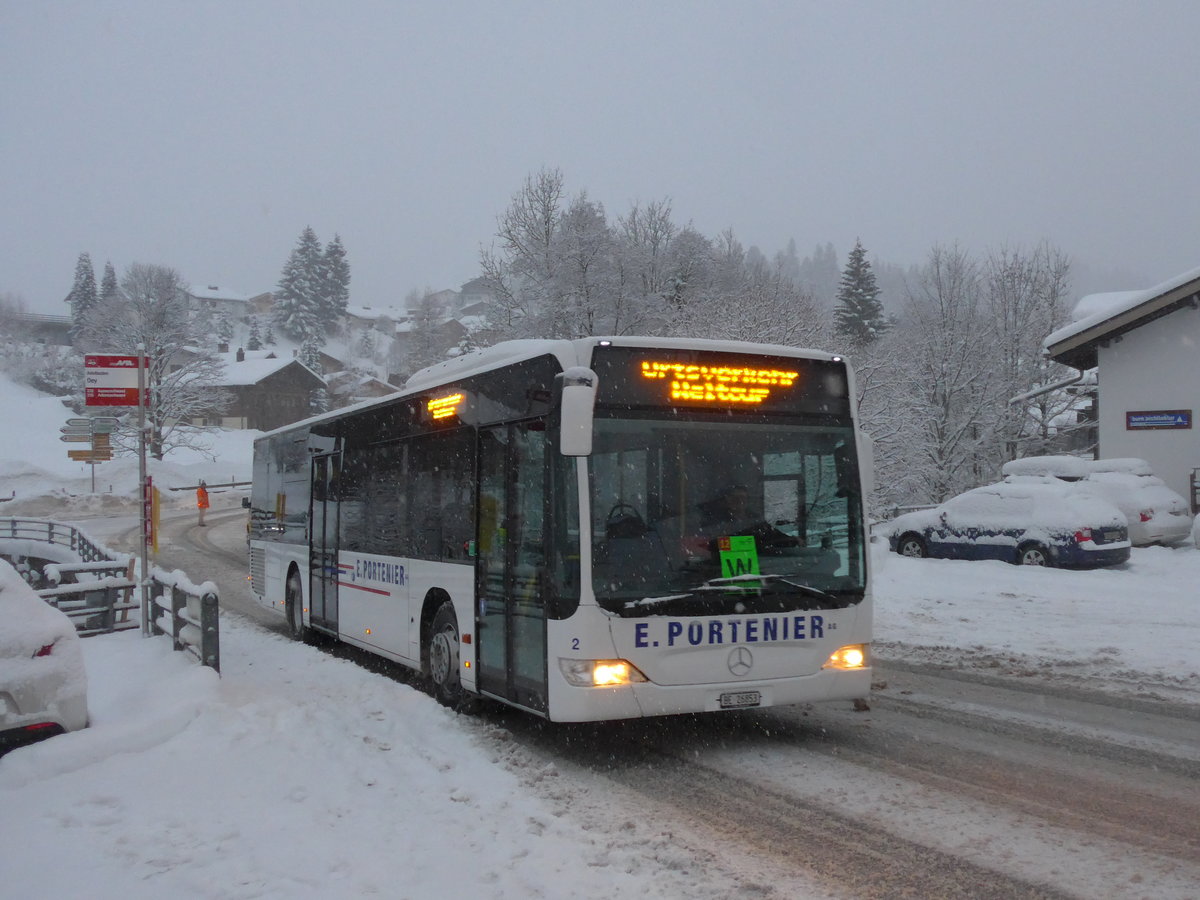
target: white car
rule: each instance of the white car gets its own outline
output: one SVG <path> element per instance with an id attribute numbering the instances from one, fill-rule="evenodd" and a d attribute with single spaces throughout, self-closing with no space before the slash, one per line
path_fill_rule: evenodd
<path id="1" fill-rule="evenodd" d="M 1092 460 L 1069 456 L 1039 456 L 1011 461 L 1003 466 L 1002 473 L 1007 480 L 1033 476 L 1051 476 L 1067 481 L 1078 482 L 1079 486 L 1104 498 L 1118 507 L 1127 517 L 1130 542 L 1135 546 L 1178 543 L 1187 539 L 1192 527 L 1192 518 L 1186 501 L 1155 475 L 1147 462 L 1138 458 L 1120 458 Z"/>
<path id="2" fill-rule="evenodd" d="M 15 748 L 68 731 L 80 729 L 88 725 L 87 682 L 80 639 L 72 622 L 65 614 L 43 601 L 8 562 L 0 559 L 0 755 Z"/>

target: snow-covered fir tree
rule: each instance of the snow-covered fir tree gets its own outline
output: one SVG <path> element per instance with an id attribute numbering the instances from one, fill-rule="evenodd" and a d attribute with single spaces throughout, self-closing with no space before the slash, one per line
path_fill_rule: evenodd
<path id="1" fill-rule="evenodd" d="M 260 330 L 259 321 L 257 316 L 251 316 L 249 324 L 249 332 L 246 349 L 252 351 L 256 351 L 262 348 L 263 344 Z"/>
<path id="2" fill-rule="evenodd" d="M 72 288 L 66 299 L 70 307 L 72 322 L 71 332 L 73 341 L 77 338 L 92 309 L 96 306 L 98 299 L 96 280 L 89 252 L 84 251 L 80 253 L 76 264 Z"/>
<path id="3" fill-rule="evenodd" d="M 312 228 L 306 227 L 284 266 L 275 295 L 274 320 L 284 334 L 303 343 L 311 339 L 324 343 L 325 329 L 322 314 L 321 292 L 324 280 L 321 244 Z"/>
<path id="4" fill-rule="evenodd" d="M 110 302 L 116 299 L 119 293 L 119 287 L 116 273 L 111 261 L 106 261 L 104 272 L 101 282 L 99 297 L 100 302 L 105 303 Z"/>
<path id="5" fill-rule="evenodd" d="M 866 347 L 879 339 L 887 328 L 887 324 L 875 276 L 860 240 L 850 254 L 841 279 L 834 315 L 835 334 L 852 348 Z"/>
<path id="6" fill-rule="evenodd" d="M 376 347 L 375 332 L 374 328 L 367 328 L 361 333 L 355 349 L 355 356 L 369 361 L 373 361 Z"/>
<path id="7" fill-rule="evenodd" d="M 350 267 L 339 235 L 335 234 L 324 250 L 322 261 L 322 288 L 320 300 L 321 318 L 327 329 L 335 325 L 345 314 L 349 301 Z"/>
<path id="8" fill-rule="evenodd" d="M 320 376 L 323 372 L 321 361 L 321 343 L 314 334 L 304 339 L 299 351 L 299 361 Z"/>

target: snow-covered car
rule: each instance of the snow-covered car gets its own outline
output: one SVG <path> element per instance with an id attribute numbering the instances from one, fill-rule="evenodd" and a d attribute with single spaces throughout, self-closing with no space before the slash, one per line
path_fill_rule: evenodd
<path id="1" fill-rule="evenodd" d="M 80 639 L 73 624 L 65 614 L 43 601 L 8 562 L 0 559 L 0 754 L 21 746 L 68 731 L 80 729 L 88 725 L 87 682 Z"/>
<path id="2" fill-rule="evenodd" d="M 1127 561 L 1131 553 L 1125 517 L 1114 505 L 1071 484 L 1054 478 L 1026 478 L 972 489 L 933 508 L 902 514 L 880 528 L 880 533 L 887 537 L 890 549 L 904 556 L 980 560 L 999 560 L 1016 564 L 1086 568 L 1115 565 Z"/>
<path id="3" fill-rule="evenodd" d="M 1131 543 L 1135 546 L 1178 543 L 1187 539 L 1192 527 L 1192 518 L 1186 500 L 1166 485 L 1145 460 L 1138 458 L 1119 458 L 1092 460 L 1069 456 L 1040 456 L 1011 461 L 1003 466 L 1002 473 L 1007 480 L 1033 476 L 1048 476 L 1079 483 L 1115 505 L 1126 515 Z"/>

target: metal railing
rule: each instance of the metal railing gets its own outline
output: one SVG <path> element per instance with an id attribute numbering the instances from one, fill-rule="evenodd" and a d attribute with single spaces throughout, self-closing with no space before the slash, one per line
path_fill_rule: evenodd
<path id="1" fill-rule="evenodd" d="M 135 578 L 136 564 L 132 557 L 125 560 L 101 561 L 73 564 L 51 563 L 44 566 L 42 572 L 44 578 L 51 585 L 37 590 L 40 597 L 66 614 L 72 621 L 81 637 L 135 628 L 139 625 L 137 614 L 130 618 L 130 611 L 140 609 L 135 594 L 138 583 Z"/>
<path id="2" fill-rule="evenodd" d="M 0 517 L 0 555 L 6 555 L 1 543 L 6 539 L 46 543 L 69 549 L 81 563 L 45 563 L 38 573 L 27 573 L 39 595 L 68 615 L 82 637 L 139 627 L 140 621 L 128 611 L 141 609 L 135 592 L 141 583 L 135 558 L 111 551 L 72 525 L 45 519 Z M 175 650 L 190 652 L 199 662 L 219 672 L 219 596 L 212 581 L 196 587 L 183 572 L 151 567 L 147 585 L 151 605 L 149 627 L 152 634 L 171 636 Z M 18 551 L 10 551 L 7 555 L 33 556 L 25 546 Z"/>
<path id="3" fill-rule="evenodd" d="M 36 518 L 6 517 L 0 519 L 0 539 L 29 540 L 44 542 L 68 548 L 83 562 L 112 561 L 120 556 L 97 544 L 81 531 L 71 525 L 48 519 Z"/>
<path id="4" fill-rule="evenodd" d="M 188 651 L 202 664 L 220 672 L 219 633 L 219 601 L 216 587 L 211 581 L 196 587 L 182 571 L 167 572 L 159 567 L 152 567 L 151 574 L 152 587 L 150 625 L 152 633 L 171 636 L 176 651 Z"/>

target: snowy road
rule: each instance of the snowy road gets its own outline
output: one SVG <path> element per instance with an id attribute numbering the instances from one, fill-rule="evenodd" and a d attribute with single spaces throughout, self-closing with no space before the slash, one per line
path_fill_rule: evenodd
<path id="1" fill-rule="evenodd" d="M 555 726 L 509 710 L 491 709 L 472 725 L 502 753 L 514 740 L 534 771 L 547 766 L 560 777 L 529 783 L 573 819 L 592 820 L 600 833 L 624 827 L 666 835 L 687 861 L 748 897 L 813 897 L 815 887 L 833 897 L 1019 897 L 1194 898 L 1200 894 L 1200 708 L 1085 691 L 1017 676 L 989 676 L 898 660 L 881 664 L 869 712 L 834 706 L 584 726 Z M 190 516 L 167 522 L 163 559 L 219 583 L 227 613 L 245 607 L 242 517 L 234 510 L 214 514 L 209 529 L 195 528 Z"/>
<path id="2" fill-rule="evenodd" d="M 1200 722 L 1194 708 L 1134 709 L 1101 696 L 1057 695 L 994 683 L 960 680 L 952 674 L 885 668 L 868 713 L 830 707 L 568 729 L 508 718 L 513 733 L 583 779 L 599 775 L 624 791 L 635 808 L 680 823 L 695 843 L 710 847 L 727 866 L 786 896 L 783 879 L 788 871 L 820 880 L 831 891 L 859 897 L 1196 897 L 1200 884 Z"/>

